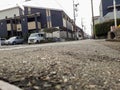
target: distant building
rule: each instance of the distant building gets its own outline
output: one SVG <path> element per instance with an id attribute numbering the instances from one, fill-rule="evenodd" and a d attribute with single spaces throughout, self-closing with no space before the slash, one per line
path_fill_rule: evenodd
<path id="1" fill-rule="evenodd" d="M 64 38 L 74 38 L 74 31 L 73 27 L 74 25 L 73 21 L 62 9 L 55 7 L 56 8 L 37 6 L 23 5 L 23 9 L 19 6 L 17 4 L 17 6 L 5 9 L 0 11 L 0 37 L 8 37 L 17 35 L 20 36 L 26 36 L 30 34 L 30 33 L 37 32 L 41 31 L 41 29 L 55 27 L 59 28 L 60 31 L 64 31 L 64 34 L 66 34 Z"/>
<path id="2" fill-rule="evenodd" d="M 19 6 L 17 6 L 19 5 L 15 6 L 2 10 L 0 10 L 0 37 L 6 37 L 11 36 L 15 34 L 17 30 L 17 26 L 16 28 L 17 25 L 18 20 L 17 22 L 16 20 L 16 16 L 17 17 L 24 15 L 24 13 L 23 9 Z"/>
<path id="3" fill-rule="evenodd" d="M 113 0 L 101 0 L 100 7 L 100 16 L 104 17 L 106 15 L 111 12 L 113 12 L 113 7 L 114 9 L 113 4 Z M 120 11 L 120 0 L 115 0 L 116 2 L 116 7 L 117 11 Z"/>
<path id="4" fill-rule="evenodd" d="M 114 15 L 113 11 L 114 7 L 113 4 L 113 0 L 101 0 L 100 7 L 99 6 L 100 13 L 100 15 L 97 20 L 95 16 L 95 22 L 99 23 L 100 23 L 111 20 L 112 19 L 114 19 Z M 120 0 L 115 0 L 116 2 L 116 17 L 119 18 L 120 18 Z M 95 23 L 95 24 L 96 24 L 97 23 Z"/>
<path id="5" fill-rule="evenodd" d="M 13 16 L 19 16 L 24 15 L 24 12 L 22 8 L 18 5 L 14 6 L 12 6 L 12 7 L 1 10 L 0 11 L 0 20 L 3 19 L 9 18 L 13 18 Z"/>
<path id="6" fill-rule="evenodd" d="M 95 16 L 94 19 L 94 23 L 97 24 L 102 23 L 107 21 L 115 19 L 114 18 L 114 7 L 113 2 L 114 0 L 107 0 L 101 0 L 99 9 L 100 15 L 101 16 Z M 116 18 L 119 19 L 120 19 L 120 0 L 116 0 L 114 1 L 116 1 Z M 92 34 L 94 38 L 95 36 L 94 31 L 92 31 Z M 92 27 L 91 27 L 92 29 L 94 28 Z"/>

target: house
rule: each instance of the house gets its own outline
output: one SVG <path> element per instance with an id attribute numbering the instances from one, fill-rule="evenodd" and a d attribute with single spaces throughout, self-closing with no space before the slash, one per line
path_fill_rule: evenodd
<path id="1" fill-rule="evenodd" d="M 16 31 L 16 25 L 15 22 L 16 24 L 15 18 L 19 16 L 24 15 L 23 9 L 19 6 L 17 5 L 15 6 L 13 6 L 6 9 L 0 10 L 0 37 L 6 37 L 14 35 Z"/>
<path id="2" fill-rule="evenodd" d="M 40 2 L 42 3 L 41 5 L 33 4 L 33 2 L 31 6 L 31 4 L 29 4 L 31 1 L 28 2 L 21 7 L 19 5 L 5 9 L 0 11 L 0 15 L 1 13 L 2 15 L 0 18 L 0 36 L 2 37 L 6 37 L 15 36 L 15 35 L 27 37 L 30 33 L 37 32 L 38 32 L 46 28 L 57 28 L 59 29 L 62 36 L 62 38 L 74 38 L 75 36 L 75 32 L 73 28 L 74 26 L 74 22 L 58 5 L 55 7 L 56 4 L 50 4 L 50 2 L 52 3 L 56 3 L 51 0 L 51 1 L 45 0 L 48 2 Z M 48 3 L 49 1 L 49 5 L 47 6 L 43 4 Z"/>
<path id="3" fill-rule="evenodd" d="M 109 21 L 114 19 L 114 6 L 113 2 L 114 0 L 105 0 L 101 0 L 99 8 L 100 16 L 95 16 L 94 19 L 94 24 L 98 24 L 100 23 L 107 22 L 108 21 L 109 23 Z M 115 5 L 116 7 L 116 18 L 119 19 L 120 19 L 120 0 L 115 0 L 117 2 L 116 3 Z M 93 37 L 95 34 L 93 30 L 92 33 Z M 93 27 L 92 26 L 92 28 L 93 28 Z"/>
<path id="4" fill-rule="evenodd" d="M 41 23 L 41 28 L 47 28 L 56 27 L 60 29 L 62 32 L 63 30 L 65 34 L 66 32 L 66 36 L 63 38 L 72 38 L 73 28 L 73 21 L 63 10 L 59 9 L 47 8 L 41 7 L 27 6 L 24 5 L 24 9 L 25 15 L 35 14 L 36 13 L 40 13 L 40 17 L 37 18 L 37 21 Z M 69 35 L 70 34 L 72 35 Z"/>
<path id="5" fill-rule="evenodd" d="M 100 15 L 97 22 L 101 23 L 107 21 L 112 20 L 110 19 L 114 19 L 114 14 L 113 10 L 114 8 L 113 4 L 113 0 L 101 0 L 100 7 L 99 6 L 100 11 L 99 9 L 100 13 Z M 119 18 L 120 18 L 120 0 L 115 0 L 116 2 L 116 17 Z"/>

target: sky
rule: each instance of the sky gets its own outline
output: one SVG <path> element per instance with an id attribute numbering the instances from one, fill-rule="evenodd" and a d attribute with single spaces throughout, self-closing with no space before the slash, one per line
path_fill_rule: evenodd
<path id="1" fill-rule="evenodd" d="M 92 21 L 91 16 L 92 18 L 91 7 L 91 0 L 74 0 L 76 5 L 78 3 L 79 3 L 78 7 L 78 11 L 75 13 L 77 13 L 76 18 L 76 24 L 82 28 L 81 24 L 81 22 L 84 26 L 83 30 L 88 34 L 91 35 L 91 27 Z M 54 0 L 59 6 L 60 7 L 71 17 L 72 20 L 73 18 L 73 0 Z M 25 4 L 25 2 L 24 2 L 25 0 L 0 0 L 1 1 L 0 5 L 0 9 L 8 7 L 12 5 L 19 4 Z M 93 0 L 94 16 L 98 16 L 99 14 L 99 10 L 100 0 Z M 37 4 L 41 3 L 39 2 L 39 0 L 32 0 L 30 1 L 37 2 L 35 3 Z M 38 2 L 40 3 L 36 3 Z"/>

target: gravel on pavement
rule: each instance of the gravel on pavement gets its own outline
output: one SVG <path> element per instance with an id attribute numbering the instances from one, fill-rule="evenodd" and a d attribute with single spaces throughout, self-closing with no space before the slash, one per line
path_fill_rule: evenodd
<path id="1" fill-rule="evenodd" d="M 120 43 L 116 42 L 112 43 L 113 42 L 107 42 L 104 40 L 80 40 L 82 41 L 63 42 L 50 44 L 40 45 L 31 45 L 21 48 L 14 49 L 8 50 L 7 49 L 3 50 L 5 47 L 1 49 L 0 47 L 0 80 L 3 80 L 15 85 L 19 87 L 24 90 L 120 90 Z"/>

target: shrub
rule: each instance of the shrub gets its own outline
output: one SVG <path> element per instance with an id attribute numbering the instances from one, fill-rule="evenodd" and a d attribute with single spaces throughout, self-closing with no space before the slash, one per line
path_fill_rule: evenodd
<path id="1" fill-rule="evenodd" d="M 104 36 L 107 37 L 107 33 L 110 31 L 110 27 L 113 26 L 114 26 L 114 20 L 109 20 L 109 21 L 101 23 L 95 25 L 94 34 L 98 37 Z M 120 19 L 117 20 L 118 26 L 120 23 Z"/>

